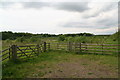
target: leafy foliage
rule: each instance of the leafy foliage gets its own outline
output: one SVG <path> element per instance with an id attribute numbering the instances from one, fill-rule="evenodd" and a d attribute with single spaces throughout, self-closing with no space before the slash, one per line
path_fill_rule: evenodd
<path id="1" fill-rule="evenodd" d="M 65 40 L 65 36 L 64 35 L 60 35 L 58 38 L 59 41 L 64 41 Z"/>
<path id="2" fill-rule="evenodd" d="M 59 42 L 58 41 L 76 42 L 87 43 L 98 43 L 96 44 L 103 43 L 116 43 L 114 44 L 118 43 L 118 37 L 119 39 L 118 34 L 120 32 L 117 32 L 112 35 L 96 35 L 89 33 L 85 33 L 69 34 L 61 34 L 57 35 L 53 34 L 39 34 L 23 33 L 16 33 L 16 32 L 14 33 L 10 31 L 4 31 L 4 32 L 0 32 L 1 33 L 2 33 L 2 40 L 4 40 L 6 42 L 11 42 L 8 40 L 12 40 L 12 42 L 19 42 L 24 43 L 22 42 L 34 43 L 44 41 L 49 41 L 47 42 L 55 41 Z"/>
<path id="3" fill-rule="evenodd" d="M 89 33 L 84 33 L 70 34 L 63 34 L 65 35 L 61 34 L 57 35 L 53 34 L 39 34 L 25 33 L 21 32 L 17 33 L 18 32 L 13 33 L 12 31 L 5 31 L 1 32 L 0 31 L 0 35 L 2 33 L 2 36 L 1 35 L 0 37 L 2 37 L 2 41 L 3 40 L 10 39 L 10 40 L 14 40 L 21 37 L 29 38 L 34 36 L 45 37 L 60 37 L 62 40 L 63 42 L 65 39 L 63 41 L 63 35 L 65 37 L 69 37 L 82 36 L 93 36 L 93 34 Z"/>

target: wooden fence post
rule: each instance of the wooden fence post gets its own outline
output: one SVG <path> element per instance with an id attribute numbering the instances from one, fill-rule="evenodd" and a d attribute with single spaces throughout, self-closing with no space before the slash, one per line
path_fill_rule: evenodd
<path id="1" fill-rule="evenodd" d="M 50 50 L 50 43 L 48 43 L 48 50 Z"/>
<path id="2" fill-rule="evenodd" d="M 17 58 L 17 45 L 13 45 L 11 46 L 12 52 L 12 60 L 14 60 L 14 62 Z"/>
<path id="3" fill-rule="evenodd" d="M 87 44 L 85 42 L 86 48 L 85 47 L 86 51 L 85 49 L 86 53 L 88 51 L 87 48 Z"/>
<path id="4" fill-rule="evenodd" d="M 11 53 L 10 55 L 11 51 L 11 47 L 9 46 L 10 47 L 9 50 L 9 60 L 11 57 Z"/>
<path id="5" fill-rule="evenodd" d="M 59 49 L 59 43 L 56 44 L 56 49 Z"/>
<path id="6" fill-rule="evenodd" d="M 46 42 L 44 42 L 43 47 L 43 52 L 47 51 L 46 50 Z"/>
<path id="7" fill-rule="evenodd" d="M 37 44 L 37 52 L 38 50 L 37 55 L 39 55 L 40 51 L 40 46 L 41 45 Z"/>
<path id="8" fill-rule="evenodd" d="M 72 49 L 72 43 L 70 42 L 68 42 L 68 51 L 71 51 Z"/>
<path id="9" fill-rule="evenodd" d="M 102 55 L 103 53 L 103 43 L 102 45 Z"/>
<path id="10" fill-rule="evenodd" d="M 42 42 L 41 44 L 40 42 L 39 47 L 40 53 L 43 52 Z"/>
<path id="11" fill-rule="evenodd" d="M 74 52 L 76 52 L 76 48 L 77 44 L 75 41 L 74 46 Z"/>
<path id="12" fill-rule="evenodd" d="M 81 43 L 79 44 L 80 48 L 80 54 L 82 52 L 81 47 Z"/>

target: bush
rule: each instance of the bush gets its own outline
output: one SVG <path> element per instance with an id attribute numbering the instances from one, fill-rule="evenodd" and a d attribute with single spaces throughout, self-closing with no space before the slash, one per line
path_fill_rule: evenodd
<path id="1" fill-rule="evenodd" d="M 26 41 L 25 37 L 20 37 L 16 39 L 15 42 L 25 42 Z"/>
<path id="2" fill-rule="evenodd" d="M 30 38 L 29 41 L 32 42 L 41 42 L 41 40 L 38 36 L 34 36 Z"/>
<path id="3" fill-rule="evenodd" d="M 66 41 L 73 42 L 74 40 L 74 38 L 72 37 L 68 37 L 67 36 Z"/>
<path id="4" fill-rule="evenodd" d="M 64 41 L 65 40 L 65 36 L 61 35 L 58 37 L 59 42 L 60 41 Z"/>
<path id="5" fill-rule="evenodd" d="M 10 43 L 12 41 L 10 39 L 6 39 L 5 42 L 6 43 Z"/>
<path id="6" fill-rule="evenodd" d="M 84 36 L 77 36 L 79 37 L 75 37 L 74 40 L 75 42 L 86 43 L 87 42 L 87 38 Z"/>
<path id="7" fill-rule="evenodd" d="M 38 40 L 34 37 L 31 37 L 30 40 L 30 42 L 36 42 Z"/>

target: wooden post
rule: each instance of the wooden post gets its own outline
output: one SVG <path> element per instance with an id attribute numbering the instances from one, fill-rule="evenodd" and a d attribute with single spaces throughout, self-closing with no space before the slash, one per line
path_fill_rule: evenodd
<path id="1" fill-rule="evenodd" d="M 70 42 L 68 42 L 68 51 L 71 51 L 72 49 L 72 43 Z"/>
<path id="2" fill-rule="evenodd" d="M 79 44 L 80 48 L 80 54 L 82 52 L 81 47 L 81 43 Z"/>
<path id="3" fill-rule="evenodd" d="M 12 60 L 14 60 L 14 62 L 17 58 L 17 46 L 15 45 L 13 45 L 11 46 L 12 50 Z"/>
<path id="4" fill-rule="evenodd" d="M 68 51 L 70 51 L 70 42 L 68 42 Z"/>
<path id="5" fill-rule="evenodd" d="M 43 48 L 43 52 L 47 51 L 46 50 L 46 42 L 44 42 Z"/>
<path id="6" fill-rule="evenodd" d="M 85 42 L 86 48 L 85 47 L 86 50 L 85 51 L 87 52 L 87 44 Z"/>
<path id="7" fill-rule="evenodd" d="M 75 41 L 74 45 L 75 43 L 74 48 L 74 52 L 76 52 L 76 48 L 77 44 Z"/>
<path id="8" fill-rule="evenodd" d="M 43 52 L 43 47 L 41 42 L 40 46 L 39 50 L 40 48 L 40 53 Z"/>
<path id="9" fill-rule="evenodd" d="M 50 50 L 50 43 L 48 43 L 48 50 Z"/>
<path id="10" fill-rule="evenodd" d="M 11 55 L 11 53 L 10 55 L 11 51 L 11 46 L 9 49 L 9 60 Z"/>
<path id="11" fill-rule="evenodd" d="M 59 47 L 59 43 L 56 44 L 56 49 L 60 49 L 57 47 Z"/>
<path id="12" fill-rule="evenodd" d="M 39 55 L 40 51 L 40 46 L 41 45 L 37 44 L 37 55 Z"/>
<path id="13" fill-rule="evenodd" d="M 102 55 L 103 53 L 103 43 L 102 45 Z"/>

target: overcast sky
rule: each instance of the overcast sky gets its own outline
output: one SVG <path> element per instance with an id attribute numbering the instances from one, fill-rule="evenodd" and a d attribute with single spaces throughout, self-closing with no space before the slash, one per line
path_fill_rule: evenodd
<path id="1" fill-rule="evenodd" d="M 115 33 L 118 29 L 118 2 L 94 2 L 90 1 L 84 2 L 62 2 L 47 2 L 43 1 L 35 2 L 13 2 L 6 2 L 1 1 L 0 6 L 0 31 L 6 31 L 21 32 L 40 33 L 49 33 L 53 34 L 70 33 L 81 33 L 86 32 L 96 34 L 111 34 Z"/>

